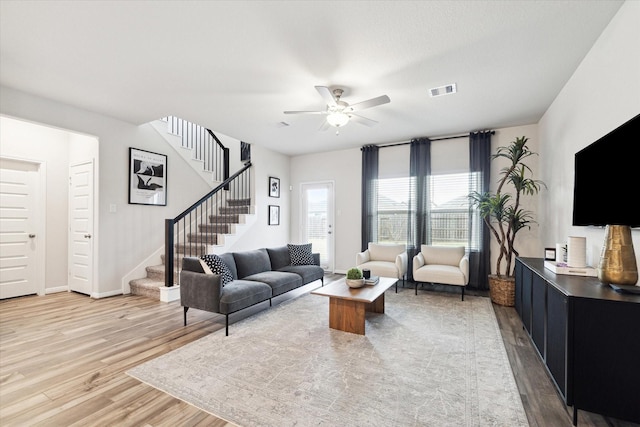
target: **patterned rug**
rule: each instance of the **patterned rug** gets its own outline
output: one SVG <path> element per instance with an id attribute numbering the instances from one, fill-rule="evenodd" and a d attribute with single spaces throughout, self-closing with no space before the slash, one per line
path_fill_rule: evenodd
<path id="1" fill-rule="evenodd" d="M 241 426 L 529 426 L 507 357 L 493 309 L 489 298 L 468 296 L 462 302 L 458 294 L 421 292 L 416 296 L 412 289 L 402 289 L 396 294 L 391 288 L 386 294 L 386 314 L 367 314 L 366 337 L 328 328 L 328 297 L 308 294 L 266 310 L 230 326 L 230 334 L 227 338 L 221 330 L 130 370 L 129 375 L 216 416 Z"/>

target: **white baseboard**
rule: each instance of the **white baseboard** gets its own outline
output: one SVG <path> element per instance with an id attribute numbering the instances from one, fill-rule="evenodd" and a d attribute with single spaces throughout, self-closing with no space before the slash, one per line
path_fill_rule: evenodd
<path id="1" fill-rule="evenodd" d="M 171 302 L 180 300 L 180 285 L 175 285 L 170 287 L 163 286 L 159 287 L 160 291 L 160 302 Z"/>
<path id="2" fill-rule="evenodd" d="M 122 290 L 112 290 L 114 291 L 103 292 L 99 293 L 95 292 L 91 294 L 91 298 L 97 299 L 115 296 L 123 294 Z"/>
<path id="3" fill-rule="evenodd" d="M 57 287 L 45 288 L 45 295 L 48 294 L 50 294 L 62 292 L 66 292 L 69 290 L 68 287 L 69 286 L 59 286 Z"/>

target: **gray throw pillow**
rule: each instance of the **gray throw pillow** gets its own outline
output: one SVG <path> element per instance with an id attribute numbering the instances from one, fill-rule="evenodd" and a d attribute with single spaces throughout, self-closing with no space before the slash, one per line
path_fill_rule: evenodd
<path id="1" fill-rule="evenodd" d="M 312 244 L 311 243 L 307 244 L 303 244 L 299 245 L 287 244 L 290 253 L 291 265 L 314 265 L 314 259 L 312 253 Z"/>
<path id="2" fill-rule="evenodd" d="M 224 262 L 218 255 L 212 254 L 202 255 L 201 258 L 207 265 L 210 269 L 213 274 L 221 275 L 221 280 L 222 286 L 232 281 L 233 281 L 233 277 L 228 267 Z"/>

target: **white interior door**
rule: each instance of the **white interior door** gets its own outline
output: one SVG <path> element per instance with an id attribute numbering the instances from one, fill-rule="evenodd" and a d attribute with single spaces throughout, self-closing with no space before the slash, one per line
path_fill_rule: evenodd
<path id="1" fill-rule="evenodd" d="M 92 162 L 70 166 L 69 223 L 70 230 L 69 243 L 69 290 L 85 294 L 91 295 L 93 288 L 93 219 L 94 215 L 93 208 L 94 188 L 93 184 L 94 178 L 94 168 Z"/>
<path id="2" fill-rule="evenodd" d="M 34 163 L 3 159 L 0 163 L 0 299 L 8 298 L 39 293 L 41 287 L 36 281 L 37 276 L 39 245 L 38 227 L 36 216 L 39 211 L 37 207 L 38 187 L 40 180 L 40 175 L 39 165 Z"/>
<path id="3" fill-rule="evenodd" d="M 315 183 L 307 183 L 301 184 L 301 200 L 302 204 L 301 211 L 301 236 L 303 242 L 312 243 L 312 250 L 316 253 L 320 253 L 320 263 L 324 270 L 329 272 L 333 272 L 335 267 L 334 251 L 334 186 L 333 182 L 319 182 Z"/>

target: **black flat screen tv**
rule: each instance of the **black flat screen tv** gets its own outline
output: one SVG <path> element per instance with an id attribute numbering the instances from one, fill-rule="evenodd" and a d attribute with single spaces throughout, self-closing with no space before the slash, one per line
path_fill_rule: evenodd
<path id="1" fill-rule="evenodd" d="M 640 200 L 640 113 L 636 116 L 575 154 L 575 168 L 573 202 L 573 226 L 584 226 L 627 225 L 631 227 L 640 227 L 640 209 L 636 206 Z"/>

